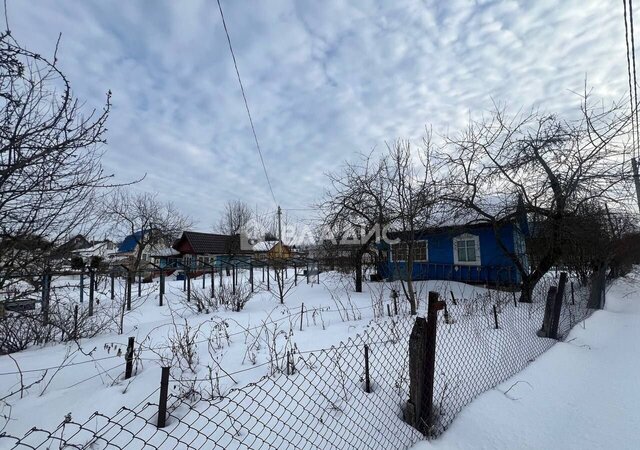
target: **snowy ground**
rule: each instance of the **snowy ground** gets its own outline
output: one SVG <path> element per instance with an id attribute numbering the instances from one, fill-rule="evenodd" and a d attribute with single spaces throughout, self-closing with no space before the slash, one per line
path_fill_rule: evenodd
<path id="1" fill-rule="evenodd" d="M 116 286 L 115 305 L 109 299 L 108 284 L 102 285 L 96 314 L 115 314 L 110 332 L 74 343 L 35 346 L 10 356 L 0 356 L 0 398 L 44 376 L 44 380 L 21 395 L 17 394 L 7 399 L 2 414 L 11 416 L 3 432 L 19 437 L 32 427 L 53 429 L 70 413 L 73 420 L 83 420 L 96 411 L 110 416 L 122 406 L 131 407 L 143 401 L 158 388 L 162 362 L 170 358 L 172 341 L 188 327 L 196 348 L 193 370 L 173 368 L 171 378 L 204 379 L 213 374 L 218 392 L 223 394 L 232 388 L 242 386 L 285 368 L 285 351 L 294 348 L 302 352 L 330 347 L 363 331 L 372 319 L 383 320 L 388 310 L 390 285 L 375 283 L 365 286 L 365 293 L 354 294 L 346 279 L 332 273 L 322 274 L 319 284 L 307 284 L 304 277 L 300 277 L 296 287 L 292 287 L 283 306 L 273 294 L 259 288 L 261 273 L 256 272 L 256 293 L 240 313 L 222 307 L 208 314 L 198 313 L 192 308 L 186 307 L 182 281 L 167 281 L 165 304 L 158 307 L 158 284 L 143 284 L 142 296 L 137 298 L 137 285 L 133 290 L 133 310 L 124 316 L 124 333 L 117 334 L 117 306 L 122 300 L 122 283 Z M 426 298 L 426 290 L 438 290 L 445 294 L 453 290 L 460 298 L 484 290 L 459 283 L 441 282 L 420 283 L 420 298 Z M 132 379 L 123 380 L 124 356 L 128 336 L 135 336 L 137 362 Z M 76 301 L 78 280 L 60 279 L 56 281 L 61 294 L 66 290 L 59 286 L 69 285 L 68 296 Z M 193 292 L 202 291 L 202 282 L 200 278 L 193 281 Z M 407 313 L 407 305 L 400 301 L 400 314 Z M 209 293 L 210 282 L 207 276 L 204 292 Z M 203 389 L 210 387 L 213 383 L 204 382 Z M 81 307 L 86 308 L 88 295 Z"/>
<path id="2" fill-rule="evenodd" d="M 596 312 L 581 325 L 576 326 L 566 340 L 555 345 L 521 372 L 480 396 L 463 410 L 444 434 L 434 441 L 417 443 L 412 450 L 441 449 L 606 449 L 637 449 L 640 442 L 640 384 L 637 377 L 640 372 L 640 353 L 637 346 L 640 341 L 640 275 L 616 281 L 608 292 L 605 310 Z"/>

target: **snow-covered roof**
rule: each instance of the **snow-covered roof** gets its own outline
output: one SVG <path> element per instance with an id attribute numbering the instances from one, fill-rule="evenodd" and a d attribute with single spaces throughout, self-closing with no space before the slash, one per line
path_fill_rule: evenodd
<path id="1" fill-rule="evenodd" d="M 254 252 L 267 252 L 273 248 L 278 242 L 279 241 L 260 241 L 253 245 L 252 248 Z"/>
<path id="2" fill-rule="evenodd" d="M 160 257 L 175 256 L 180 255 L 180 252 L 170 247 L 166 247 L 162 248 L 152 249 L 150 252 L 151 255 L 155 257 Z"/>

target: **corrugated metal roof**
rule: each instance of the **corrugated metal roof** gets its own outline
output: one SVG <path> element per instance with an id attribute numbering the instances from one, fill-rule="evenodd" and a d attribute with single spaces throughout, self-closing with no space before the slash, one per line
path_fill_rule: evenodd
<path id="1" fill-rule="evenodd" d="M 182 241 L 187 240 L 195 254 L 210 254 L 217 255 L 235 253 L 246 253 L 240 250 L 240 235 L 234 235 L 232 236 L 228 235 L 188 231 L 184 231 L 180 240 L 175 243 L 173 247 L 177 248 Z"/>
<path id="2" fill-rule="evenodd" d="M 126 253 L 134 251 L 138 242 L 143 235 L 143 231 L 138 231 L 133 234 L 127 236 L 119 246 L 117 252 L 118 253 Z"/>

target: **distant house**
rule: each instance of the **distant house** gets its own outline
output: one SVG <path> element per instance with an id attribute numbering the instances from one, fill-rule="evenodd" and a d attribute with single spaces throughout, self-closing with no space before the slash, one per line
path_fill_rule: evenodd
<path id="1" fill-rule="evenodd" d="M 72 251 L 72 256 L 78 256 L 82 258 L 85 263 L 90 263 L 93 258 L 100 258 L 106 260 L 110 253 L 112 253 L 116 248 L 116 244 L 108 239 L 103 241 L 95 242 L 89 247 L 77 249 Z"/>
<path id="2" fill-rule="evenodd" d="M 382 244 L 381 248 L 386 254 L 386 259 L 379 267 L 380 274 L 387 279 L 403 279 L 411 269 L 414 280 L 450 280 L 477 283 L 508 285 L 520 284 L 520 275 L 509 254 L 517 255 L 526 266 L 527 260 L 525 240 L 528 230 L 526 226 L 516 222 L 508 222 L 501 225 L 497 232 L 500 239 L 496 238 L 492 225 L 484 223 L 445 226 L 427 229 L 416 232 L 413 246 L 414 258 L 413 267 L 407 267 L 408 251 L 406 233 L 388 233 L 389 238 L 400 241 L 391 245 Z"/>
<path id="3" fill-rule="evenodd" d="M 253 245 L 254 258 L 258 260 L 291 259 L 295 254 L 294 248 L 279 241 L 262 241 Z"/>
<path id="4" fill-rule="evenodd" d="M 78 234 L 62 244 L 57 247 L 54 251 L 55 255 L 60 258 L 70 257 L 72 253 L 77 250 L 84 249 L 91 247 L 92 243 L 86 239 L 86 237 L 81 234 Z"/>
<path id="5" fill-rule="evenodd" d="M 232 264 L 238 266 L 244 265 L 250 258 L 252 253 L 251 250 L 243 249 L 241 245 L 240 235 L 229 235 L 188 231 L 184 231 L 179 239 L 173 244 L 172 248 L 178 251 L 182 258 L 182 263 L 190 267 L 198 267 L 204 265 L 199 263 L 211 264 L 217 267 L 223 267 Z"/>
<path id="6" fill-rule="evenodd" d="M 138 244 L 142 239 L 145 233 L 151 232 L 146 230 L 144 231 L 138 231 L 128 236 L 119 244 L 116 252 L 109 253 L 109 258 L 113 264 L 124 264 L 132 260 L 137 257 L 138 249 Z M 163 247 L 162 243 L 154 246 L 147 245 L 143 250 L 141 256 L 141 263 L 152 262 L 152 256 L 157 249 Z"/>

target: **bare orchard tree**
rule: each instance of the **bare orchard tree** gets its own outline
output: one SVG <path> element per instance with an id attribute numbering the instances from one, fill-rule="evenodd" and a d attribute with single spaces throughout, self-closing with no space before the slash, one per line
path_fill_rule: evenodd
<path id="1" fill-rule="evenodd" d="M 101 110 L 83 110 L 82 102 L 73 96 L 70 82 L 58 66 L 57 48 L 49 59 L 21 47 L 8 30 L 0 34 L 0 266 L 0 290 L 23 272 L 43 270 L 49 252 L 76 231 L 87 225 L 92 214 L 99 188 L 104 188 L 110 176 L 104 173 L 101 163 L 106 130 L 105 125 L 110 107 L 110 91 L 106 96 L 106 101 Z M 48 246 L 32 245 L 35 241 L 46 241 Z"/>
<path id="2" fill-rule="evenodd" d="M 249 223 L 253 216 L 251 208 L 245 203 L 240 200 L 233 200 L 226 202 L 224 211 L 215 229 L 222 234 L 233 235 L 240 233 Z"/>
<path id="3" fill-rule="evenodd" d="M 629 121 L 628 111 L 615 104 L 608 107 L 593 102 L 586 93 L 581 99 L 579 120 L 563 119 L 556 115 L 537 112 L 509 116 L 503 108 L 496 107 L 491 115 L 470 123 L 467 129 L 458 135 L 449 138 L 439 153 L 440 160 L 446 199 L 478 221 L 493 225 L 498 243 L 516 266 L 522 279 L 521 301 L 530 302 L 534 285 L 561 259 L 568 221 L 579 215 L 583 205 L 596 201 L 614 206 L 625 199 L 624 181 L 630 178 L 623 167 L 625 147 L 622 138 Z M 544 222 L 544 246 L 535 261 L 528 261 L 522 251 L 508 251 L 498 232 L 502 224 L 509 221 L 517 221 L 524 211 L 534 223 Z"/>
<path id="4" fill-rule="evenodd" d="M 169 246 L 180 234 L 184 230 L 191 226 L 191 219 L 179 212 L 172 203 L 159 201 L 156 195 L 145 193 L 133 193 L 119 188 L 106 204 L 105 211 L 113 223 L 114 231 L 124 236 L 133 236 L 136 245 L 134 253 L 129 263 L 129 269 L 134 272 L 140 270 L 143 252 L 148 249 L 163 245 Z"/>
<path id="5" fill-rule="evenodd" d="M 389 200 L 392 194 L 392 188 L 389 183 L 388 170 L 389 161 L 386 155 L 376 159 L 371 152 L 367 155 L 361 154 L 358 161 L 353 163 L 347 162 L 339 172 L 327 174 L 331 187 L 325 192 L 324 198 L 319 206 L 324 216 L 324 227 L 332 232 L 338 239 L 351 233 L 357 233 L 362 230 L 366 233 L 378 227 L 382 228 L 391 222 L 393 215 L 389 208 Z M 362 292 L 363 270 L 362 258 L 368 251 L 371 238 L 366 238 L 355 247 L 351 246 L 346 247 L 353 255 L 353 268 L 355 272 L 355 292 Z"/>
<path id="6" fill-rule="evenodd" d="M 395 245 L 393 254 L 396 260 L 402 260 L 402 265 L 396 264 L 398 275 L 405 295 L 410 305 L 410 311 L 413 316 L 417 313 L 416 292 L 414 288 L 413 271 L 414 264 L 423 249 L 426 257 L 426 245 L 424 241 L 418 240 L 420 231 L 431 225 L 436 225 L 439 218 L 434 214 L 438 201 L 437 191 L 431 168 L 431 146 L 430 139 L 424 139 L 425 146 L 416 152 L 408 141 L 398 140 L 392 146 L 388 146 L 389 154 L 389 163 L 387 167 L 388 182 L 391 187 L 391 194 L 388 200 L 388 205 L 396 214 L 393 224 L 399 231 L 400 243 Z"/>

